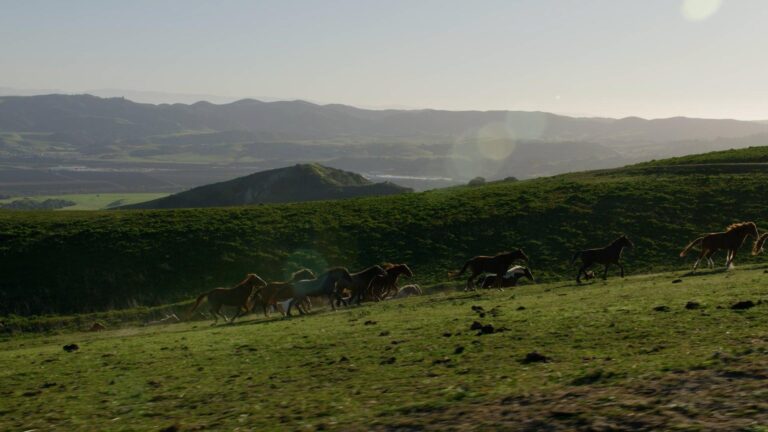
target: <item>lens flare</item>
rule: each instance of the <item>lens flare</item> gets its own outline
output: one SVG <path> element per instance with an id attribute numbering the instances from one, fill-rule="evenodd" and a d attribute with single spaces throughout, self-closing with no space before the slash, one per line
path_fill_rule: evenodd
<path id="1" fill-rule="evenodd" d="M 689 21 L 702 21 L 707 19 L 714 15 L 718 11 L 722 4 L 722 0 L 684 0 L 682 3 L 681 10 L 682 16 Z"/>

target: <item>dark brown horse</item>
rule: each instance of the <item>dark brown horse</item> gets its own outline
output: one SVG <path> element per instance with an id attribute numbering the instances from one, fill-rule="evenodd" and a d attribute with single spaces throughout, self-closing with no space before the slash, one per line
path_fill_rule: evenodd
<path id="1" fill-rule="evenodd" d="M 388 274 L 380 265 L 374 265 L 351 275 L 351 282 L 347 283 L 342 282 L 338 284 L 340 288 L 348 288 L 351 292 L 349 302 L 355 302 L 359 305 L 367 292 L 368 292 L 374 278 L 379 277 L 384 277 Z"/>
<path id="2" fill-rule="evenodd" d="M 698 245 L 701 249 L 700 254 L 693 267 L 693 271 L 696 270 L 701 259 L 705 258 L 713 269 L 715 264 L 711 258 L 716 251 L 721 250 L 727 250 L 726 263 L 726 269 L 731 267 L 737 251 L 741 247 L 748 236 L 754 236 L 756 243 L 752 253 L 758 250 L 759 234 L 756 224 L 753 222 L 744 222 L 731 225 L 727 227 L 725 232 L 711 233 L 698 238 L 689 243 L 680 253 L 680 257 L 684 257 L 690 250 Z"/>
<path id="3" fill-rule="evenodd" d="M 238 313 L 228 322 L 232 322 L 237 318 L 249 310 L 253 297 L 259 288 L 265 287 L 268 284 L 256 274 L 248 274 L 245 279 L 232 288 L 215 288 L 198 296 L 195 303 L 188 313 L 189 318 L 205 298 L 207 298 L 211 311 L 214 316 L 214 326 L 220 316 L 227 322 L 227 317 L 219 312 L 222 306 L 234 306 L 238 307 Z"/>
<path id="4" fill-rule="evenodd" d="M 501 280 L 503 276 L 515 260 L 522 260 L 527 263 L 529 260 L 521 248 L 514 251 L 501 253 L 494 256 L 476 256 L 467 261 L 459 272 L 448 273 L 450 278 L 457 278 L 469 270 L 471 274 L 467 280 L 467 284 L 465 290 L 475 290 L 474 280 L 477 276 L 483 273 L 492 273 L 497 277 L 496 282 L 496 287 L 501 289 Z"/>
<path id="5" fill-rule="evenodd" d="M 624 234 L 607 246 L 602 248 L 589 249 L 576 252 L 571 259 L 572 266 L 580 256 L 582 263 L 576 278 L 577 283 L 581 283 L 581 274 L 587 275 L 587 269 L 596 263 L 604 265 L 603 279 L 606 279 L 609 266 L 612 264 L 618 265 L 621 271 L 621 277 L 624 277 L 624 267 L 620 261 L 623 247 L 634 248 L 634 245 Z"/>
<path id="6" fill-rule="evenodd" d="M 291 299 L 286 314 L 291 317 L 291 309 L 296 306 L 303 304 L 309 296 L 327 296 L 333 310 L 335 310 L 334 300 L 341 299 L 339 291 L 339 286 L 348 285 L 352 283 L 352 276 L 346 268 L 342 267 L 335 267 L 325 272 L 315 279 L 311 280 L 301 280 L 290 284 L 291 291 L 289 294 Z M 299 308 L 301 314 L 306 313 Z"/>
<path id="7" fill-rule="evenodd" d="M 399 291 L 397 285 L 398 278 L 402 275 L 409 277 L 413 277 L 413 273 L 409 267 L 405 264 L 396 264 L 386 263 L 382 266 L 386 272 L 386 276 L 376 276 L 371 282 L 369 290 L 369 297 L 376 301 L 380 301 L 390 296 L 394 296 Z"/>
<path id="8" fill-rule="evenodd" d="M 252 308 L 259 304 L 263 307 L 264 315 L 268 317 L 268 310 L 272 307 L 277 308 L 278 302 L 282 302 L 291 299 L 293 294 L 293 288 L 290 284 L 303 280 L 312 280 L 316 279 L 316 275 L 309 269 L 302 269 L 293 273 L 288 281 L 278 282 L 270 282 L 254 296 L 254 301 L 250 308 Z M 297 306 L 305 314 L 308 310 L 308 301 L 303 304 Z"/>

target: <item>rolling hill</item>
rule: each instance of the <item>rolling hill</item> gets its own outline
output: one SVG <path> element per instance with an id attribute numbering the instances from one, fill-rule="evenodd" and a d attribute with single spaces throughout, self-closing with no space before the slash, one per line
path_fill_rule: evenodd
<path id="1" fill-rule="evenodd" d="M 88 212 L 0 212 L 0 314 L 16 313 L 27 314 L 93 311 L 139 304 L 152 305 L 184 299 L 197 292 L 238 282 L 246 272 L 255 272 L 270 280 L 280 280 L 301 266 L 318 270 L 340 264 L 355 270 L 384 261 L 409 263 L 416 275 L 415 282 L 426 284 L 446 282 L 447 271 L 458 268 L 468 257 L 521 247 L 532 257 L 531 265 L 538 281 L 573 278 L 575 269 L 567 263 L 575 250 L 604 245 L 623 232 L 638 246 L 624 257 L 629 274 L 684 268 L 692 264 L 676 256 L 683 246 L 701 233 L 721 230 L 733 221 L 754 220 L 764 229 L 768 224 L 765 208 L 765 185 L 768 181 L 766 166 L 725 165 L 711 170 L 706 166 L 680 171 L 657 167 L 632 166 L 620 169 L 576 173 L 516 182 L 500 181 L 472 187 L 466 186 L 391 196 L 230 208 Z M 753 260 L 745 250 L 737 258 L 737 264 Z"/>
<path id="2" fill-rule="evenodd" d="M 219 207 L 274 203 L 279 203 L 342 199 L 355 197 L 389 195 L 408 192 L 412 190 L 392 183 L 374 183 L 357 174 L 327 167 L 317 164 L 300 164 L 295 166 L 265 171 L 223 182 L 199 187 L 166 197 L 121 207 L 123 209 L 158 209 Z"/>

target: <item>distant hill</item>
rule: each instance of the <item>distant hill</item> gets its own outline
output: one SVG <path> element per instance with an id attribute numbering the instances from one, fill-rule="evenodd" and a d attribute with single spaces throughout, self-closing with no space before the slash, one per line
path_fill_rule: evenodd
<path id="1" fill-rule="evenodd" d="M 163 198 L 122 207 L 120 209 L 158 209 L 181 208 L 222 207 L 272 203 L 280 203 L 340 199 L 356 197 L 390 195 L 409 192 L 413 190 L 388 182 L 374 183 L 357 174 L 328 167 L 314 164 L 298 164 L 294 166 L 264 171 L 227 181 L 199 187 Z"/>

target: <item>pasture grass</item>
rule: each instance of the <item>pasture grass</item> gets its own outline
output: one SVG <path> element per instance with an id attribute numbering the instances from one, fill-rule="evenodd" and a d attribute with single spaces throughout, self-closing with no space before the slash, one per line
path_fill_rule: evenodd
<path id="1" fill-rule="evenodd" d="M 181 430 L 392 430 L 543 429 L 549 430 L 688 429 L 760 430 L 768 425 L 766 358 L 768 351 L 768 276 L 765 265 L 688 275 L 680 271 L 601 280 L 579 286 L 570 281 L 528 285 L 502 291 L 448 292 L 347 308 L 334 312 L 317 310 L 310 316 L 287 319 L 252 316 L 234 325 L 211 326 L 206 320 L 156 327 L 126 327 L 98 333 L 70 332 L 6 336 L 0 343 L 0 430 L 155 430 L 177 424 Z M 469 327 L 474 321 L 493 325 L 497 332 L 480 336 Z M 750 299 L 757 305 L 744 311 L 731 310 L 731 304 Z M 523 362 L 527 354 L 535 351 L 551 359 L 547 362 Z M 64 352 L 63 344 L 78 343 L 78 352 Z M 483 307 L 484 318 L 472 306 Z M 699 308 L 685 308 L 693 300 Z"/>

